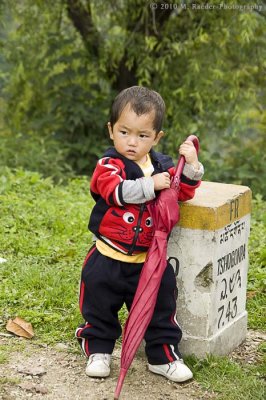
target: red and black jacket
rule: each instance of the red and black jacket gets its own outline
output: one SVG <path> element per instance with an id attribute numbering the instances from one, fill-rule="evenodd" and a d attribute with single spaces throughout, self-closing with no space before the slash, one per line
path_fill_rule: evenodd
<path id="1" fill-rule="evenodd" d="M 98 162 L 93 174 L 90 188 L 91 194 L 96 203 L 91 213 L 88 229 L 95 234 L 95 236 L 103 241 L 111 247 L 125 254 L 132 255 L 147 251 L 151 243 L 153 232 L 152 222 L 145 203 L 139 204 L 128 204 L 124 201 L 122 189 L 124 180 L 135 180 L 144 176 L 142 170 L 135 162 L 128 159 L 119 154 L 114 148 L 109 148 Z M 174 171 L 174 165 L 171 157 L 155 151 L 152 149 L 150 155 L 154 170 L 152 175 L 166 171 L 173 175 Z M 194 197 L 195 189 L 200 185 L 200 181 L 190 180 L 182 174 L 179 195 L 179 201 L 185 201 Z"/>

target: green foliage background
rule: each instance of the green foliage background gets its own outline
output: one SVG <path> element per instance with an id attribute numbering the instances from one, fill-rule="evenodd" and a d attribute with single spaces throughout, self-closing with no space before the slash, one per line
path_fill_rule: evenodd
<path id="1" fill-rule="evenodd" d="M 182 1 L 177 1 L 175 9 L 171 8 L 171 1 L 157 2 L 157 9 L 152 11 L 147 0 L 121 0 L 117 1 L 91 0 L 24 0 L 19 2 L 2 0 L 0 11 L 0 91 L 0 164 L 39 172 L 59 180 L 75 174 L 90 174 L 97 159 L 108 144 L 106 124 L 112 99 L 123 88 L 135 84 L 145 85 L 159 91 L 165 99 L 167 111 L 164 127 L 166 135 L 160 149 L 177 158 L 176 147 L 190 133 L 197 133 L 201 142 L 201 157 L 206 169 L 205 179 L 249 185 L 254 192 L 266 196 L 265 149 L 266 140 L 265 83 L 266 49 L 265 9 L 259 10 L 219 9 L 220 0 L 213 0 L 216 10 L 194 10 L 192 4 L 205 4 L 201 1 Z M 227 7 L 235 5 L 235 1 L 228 0 Z M 246 1 L 238 1 L 237 5 L 246 5 Z"/>

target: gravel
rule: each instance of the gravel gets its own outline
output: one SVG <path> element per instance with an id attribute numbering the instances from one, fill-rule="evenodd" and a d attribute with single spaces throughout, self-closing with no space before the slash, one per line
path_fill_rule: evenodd
<path id="1" fill-rule="evenodd" d="M 112 369 L 110 377 L 106 379 L 93 379 L 85 375 L 86 360 L 81 354 L 72 352 L 66 344 L 60 343 L 53 347 L 48 347 L 37 344 L 34 340 L 20 339 L 15 337 L 6 337 L 6 335 L 0 335 L 0 342 L 2 346 L 15 344 L 19 341 L 23 340 L 23 350 L 11 351 L 9 359 L 0 366 L 1 383 L 0 394 L 0 400 L 24 400 L 28 399 L 41 400 L 113 400 L 116 383 L 119 372 L 120 348 L 115 349 L 112 359 Z M 215 395 L 203 391 L 195 381 L 179 384 L 171 382 L 164 378 L 151 373 L 147 370 L 145 356 L 139 352 L 128 373 L 120 396 L 120 400 L 186 400 L 215 399 Z M 257 362 L 259 356 L 257 350 L 258 345 L 266 339 L 266 334 L 249 330 L 246 341 L 228 356 L 236 362 L 251 363 Z"/>

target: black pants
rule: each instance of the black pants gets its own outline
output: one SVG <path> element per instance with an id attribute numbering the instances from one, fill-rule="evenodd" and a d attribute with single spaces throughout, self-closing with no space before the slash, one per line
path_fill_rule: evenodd
<path id="1" fill-rule="evenodd" d="M 76 331 L 76 336 L 86 356 L 95 353 L 106 353 L 111 354 L 115 346 L 115 342 L 120 336 L 122 331 L 118 318 L 118 312 L 125 303 L 129 311 L 134 297 L 143 263 L 129 263 L 118 261 L 102 255 L 93 245 L 85 260 L 82 272 L 80 290 L 80 309 L 85 321 Z M 175 275 L 172 267 L 169 262 L 163 275 L 153 316 L 145 335 L 145 349 L 149 364 L 166 364 L 181 357 L 177 347 L 181 339 L 182 333 L 175 319 L 177 291 Z"/>

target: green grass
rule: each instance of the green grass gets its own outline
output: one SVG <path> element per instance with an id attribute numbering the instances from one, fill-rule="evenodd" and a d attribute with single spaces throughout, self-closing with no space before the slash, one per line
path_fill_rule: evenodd
<path id="1" fill-rule="evenodd" d="M 8 360 L 10 356 L 10 353 L 14 352 L 17 353 L 24 350 L 25 348 L 25 342 L 20 340 L 18 341 L 12 342 L 12 346 L 10 346 L 6 344 L 0 344 L 0 364 L 5 364 Z"/>
<path id="2" fill-rule="evenodd" d="M 5 364 L 8 360 L 8 354 L 6 354 L 6 353 L 1 347 L 3 346 L 0 346 L 0 364 Z"/>
<path id="3" fill-rule="evenodd" d="M 7 319 L 19 316 L 32 323 L 36 336 L 33 340 L 49 343 L 64 342 L 73 343 L 72 350 L 77 345 L 74 336 L 75 329 L 82 321 L 78 307 L 79 282 L 82 263 L 91 244 L 91 235 L 86 228 L 93 203 L 89 195 L 89 181 L 85 178 L 77 178 L 70 181 L 66 186 L 53 184 L 52 180 L 42 178 L 36 173 L 31 173 L 20 170 L 14 173 L 6 169 L 0 178 L 0 209 L 1 219 L 0 242 L 0 257 L 7 258 L 7 262 L 0 265 L 0 279 L 1 283 L 0 302 L 1 317 L 0 330 L 4 332 Z M 264 391 L 262 376 L 265 372 L 262 361 L 252 365 L 243 365 L 232 361 L 227 357 L 216 357 L 210 356 L 203 360 L 190 357 L 187 361 L 193 370 L 196 379 L 203 389 L 214 392 L 217 399 L 231 400 L 240 399 L 262 399 Z M 248 297 L 247 306 L 249 318 L 249 328 L 265 330 L 265 275 L 266 253 L 265 247 L 266 239 L 266 203 L 258 195 L 253 202 L 252 223 L 249 245 L 250 267 L 248 277 Z M 119 315 L 123 322 L 127 316 L 124 308 Z M 0 362 L 6 362 L 6 351 L 0 358 Z M 261 345 L 260 352 L 265 352 L 265 346 Z"/>
<path id="4" fill-rule="evenodd" d="M 0 302 L 3 328 L 7 320 L 17 315 L 31 322 L 39 339 L 48 342 L 72 340 L 75 329 L 81 320 L 78 308 L 78 297 L 81 266 L 87 251 L 91 244 L 91 236 L 87 230 L 87 224 L 92 203 L 88 194 L 89 185 L 87 179 L 73 179 L 68 186 L 54 186 L 51 180 L 42 178 L 36 173 L 30 173 L 19 171 L 14 175 L 6 169 L 6 174 L 0 178 L 0 203 L 1 223 L 0 246 L 1 252 L 0 257 L 7 258 L 7 262 L 1 265 L 1 274 L 2 288 L 0 296 Z"/>
<path id="5" fill-rule="evenodd" d="M 262 200 L 261 196 L 257 195 L 252 204 L 252 212 L 251 229 L 249 241 L 249 258 L 248 287 L 247 286 L 248 292 L 247 306 L 249 322 L 249 327 L 253 329 L 261 329 L 265 330 L 266 324 L 266 266 L 266 201 Z"/>
<path id="6" fill-rule="evenodd" d="M 20 379 L 16 378 L 2 377 L 0 377 L 0 388 L 1 390 L 1 385 L 8 385 L 6 384 L 11 385 L 9 384 L 14 385 L 18 385 L 16 384 L 20 383 Z M 0 393 L 1 395 L 1 391 Z"/>
<path id="7" fill-rule="evenodd" d="M 211 355 L 202 360 L 191 357 L 186 360 L 188 365 L 193 369 L 195 379 L 200 383 L 202 388 L 215 394 L 215 398 L 221 400 L 235 400 L 239 399 L 244 400 L 265 400 L 265 382 L 263 382 L 263 376 L 265 379 L 265 363 L 262 362 L 256 365 L 242 365 L 236 362 L 230 361 L 228 357 L 216 357 Z"/>

